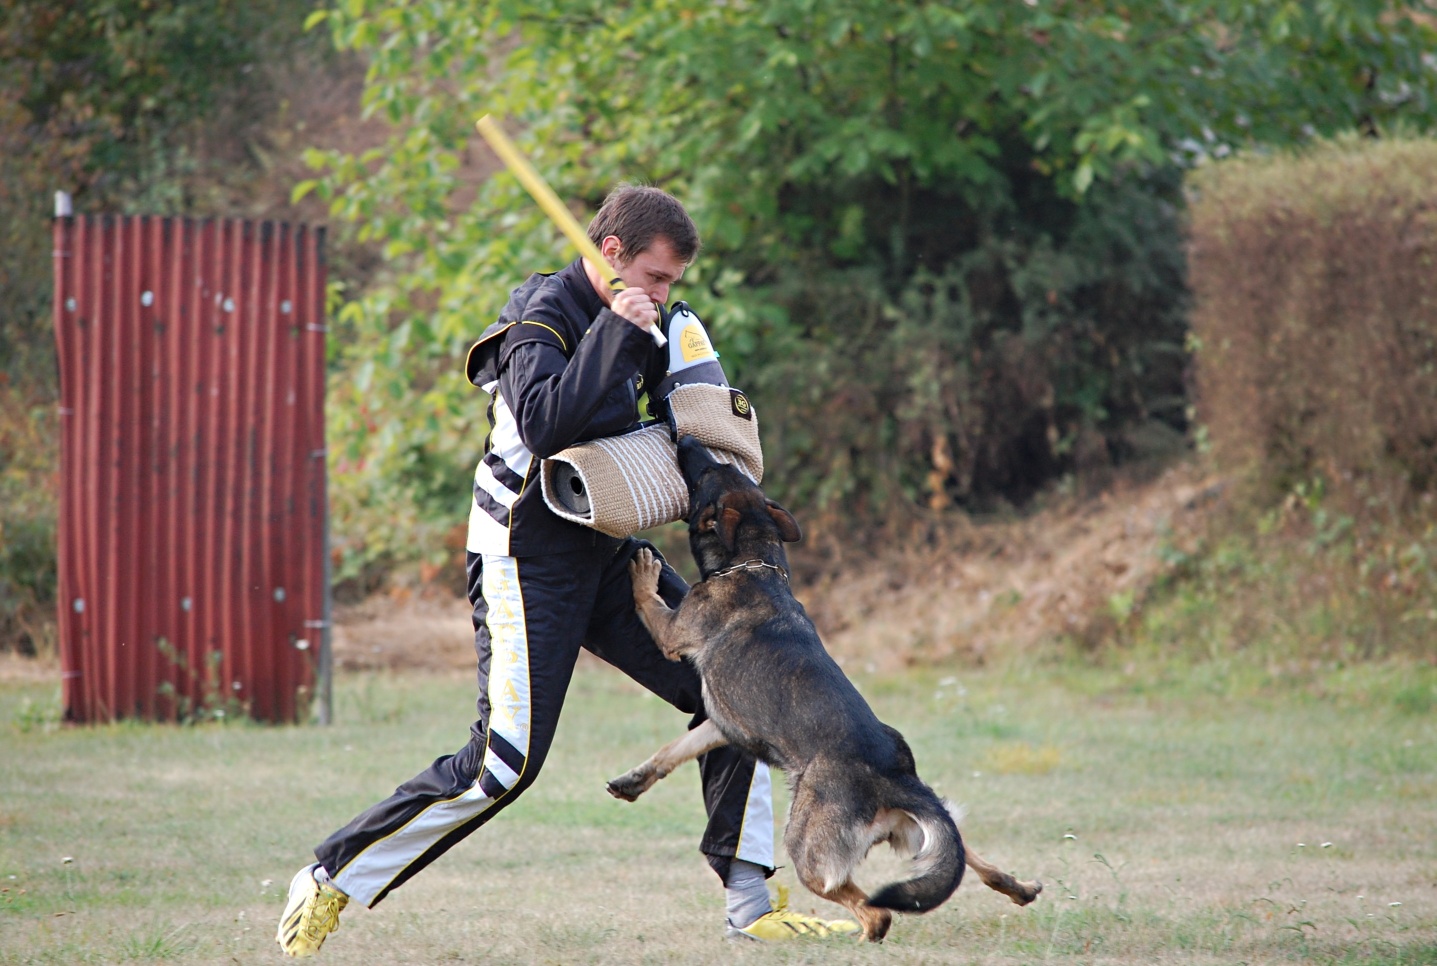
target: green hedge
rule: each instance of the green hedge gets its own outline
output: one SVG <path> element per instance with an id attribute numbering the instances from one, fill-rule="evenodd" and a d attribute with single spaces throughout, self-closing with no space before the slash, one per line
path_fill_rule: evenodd
<path id="1" fill-rule="evenodd" d="M 1426 139 L 1328 141 L 1304 153 L 1244 157 L 1198 171 L 1191 179 L 1190 281 L 1195 301 L 1192 315 L 1198 411 L 1220 466 L 1245 473 L 1268 498 L 1319 482 L 1358 515 L 1404 510 L 1437 487 L 1437 184 L 1437 141 Z"/>

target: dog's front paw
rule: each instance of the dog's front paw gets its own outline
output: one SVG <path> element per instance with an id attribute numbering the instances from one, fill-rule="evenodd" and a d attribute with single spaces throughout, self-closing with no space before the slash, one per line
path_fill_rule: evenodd
<path id="1" fill-rule="evenodd" d="M 659 580 L 662 570 L 662 564 L 652 551 L 647 548 L 642 548 L 635 555 L 629 565 L 635 601 L 640 602 L 657 595 Z"/>
<path id="2" fill-rule="evenodd" d="M 1023 881 L 1015 880 L 1015 890 L 1008 893 L 1013 902 L 1021 906 L 1026 905 L 1034 901 L 1043 890 L 1042 882 L 1037 880 L 1029 881 Z"/>
<path id="3" fill-rule="evenodd" d="M 606 789 L 613 797 L 626 801 L 633 802 L 657 781 L 657 777 L 653 770 L 641 766 L 606 783 Z"/>

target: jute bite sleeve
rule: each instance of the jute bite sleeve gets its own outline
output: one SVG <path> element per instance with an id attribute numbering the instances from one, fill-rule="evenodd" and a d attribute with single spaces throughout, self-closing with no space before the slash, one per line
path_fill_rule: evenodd
<path id="1" fill-rule="evenodd" d="M 629 433 L 572 446 L 543 461 L 541 483 L 545 502 L 556 515 L 615 537 L 625 537 L 649 528 L 686 518 L 689 509 L 688 490 L 677 463 L 676 438 L 692 435 L 719 461 L 734 464 L 756 482 L 762 482 L 763 466 L 756 411 L 743 393 L 725 386 L 694 384 L 677 387 L 667 398 L 669 424 L 653 424 Z"/>

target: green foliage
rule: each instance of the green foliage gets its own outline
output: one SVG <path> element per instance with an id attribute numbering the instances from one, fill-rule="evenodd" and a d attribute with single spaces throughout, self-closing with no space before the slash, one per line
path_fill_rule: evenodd
<path id="1" fill-rule="evenodd" d="M 393 274 L 339 314 L 354 339 L 334 401 L 332 435 L 347 453 L 337 467 L 337 524 L 359 551 L 397 524 L 408 527 L 463 513 L 465 489 L 454 475 L 480 452 L 483 408 L 457 372 L 464 349 L 526 273 L 558 267 L 564 246 L 508 175 L 475 186 L 473 120 L 484 112 L 506 117 L 528 155 L 559 193 L 591 212 L 616 179 L 643 180 L 671 189 L 689 204 L 708 245 L 683 291 L 709 323 L 731 379 L 755 394 L 780 496 L 830 511 L 834 522 L 891 518 L 924 499 L 981 501 L 985 493 L 1019 497 L 1090 452 L 1109 460 L 1125 426 L 1156 416 L 1182 426 L 1182 295 L 1175 166 L 1200 156 L 1358 127 L 1382 129 L 1398 116 L 1431 123 L 1437 77 L 1423 60 L 1434 31 L 1413 13 L 1426 5 L 1383 2 L 934 3 L 861 0 L 602 5 L 583 0 L 512 2 L 341 0 L 323 18 L 339 47 L 370 58 L 365 108 L 396 125 L 388 145 L 362 156 L 315 153 L 323 177 L 304 184 L 386 249 Z"/>
<path id="2" fill-rule="evenodd" d="M 55 648 L 52 620 L 57 585 L 55 546 L 56 514 L 52 495 L 57 429 L 53 408 L 25 404 L 0 376 L 0 642 L 26 653 L 54 654 Z"/>
<path id="3" fill-rule="evenodd" d="M 1182 263 L 1172 191 L 1176 182 L 1165 173 L 1096 184 L 1082 206 L 1047 192 L 1039 203 L 1012 204 L 985 222 L 970 250 L 954 254 L 940 272 L 919 265 L 901 290 L 889 297 L 882 270 L 852 267 L 787 279 L 774 291 L 803 325 L 773 326 L 742 382 L 762 402 L 768 461 L 792 500 L 862 521 L 888 521 L 925 502 L 940 507 L 950 497 L 980 509 L 992 499 L 1023 500 L 1064 470 L 1084 467 L 1085 445 L 1101 450 L 1099 463 L 1119 456 L 1123 427 L 1155 416 L 1182 425 Z M 1114 436 L 1112 453 L 1100 429 Z"/>
<path id="4" fill-rule="evenodd" d="M 277 0 L 89 0 L 57 4 L 48 0 L 9 0 L 0 11 L 0 134 L 7 148 L 0 162 L 0 277 L 0 354 L 5 372 L 54 390 L 49 342 L 50 249 L 47 226 L 55 189 L 71 192 L 80 208 L 152 214 L 213 214 L 216 186 L 253 161 L 246 153 L 254 125 L 274 101 L 262 67 L 306 42 L 300 30 L 306 6 Z M 208 139 L 228 149 L 200 151 L 208 125 L 223 125 L 224 137 Z"/>
<path id="5" fill-rule="evenodd" d="M 1176 537 L 1161 551 L 1170 568 L 1167 576 L 1118 618 L 1118 653 L 1149 652 L 1164 660 L 1188 662 L 1247 660 L 1278 668 L 1308 667 L 1325 662 L 1344 664 L 1399 655 L 1431 661 L 1437 615 L 1437 517 L 1430 502 L 1391 518 L 1354 517 L 1342 511 L 1338 500 L 1319 479 L 1296 485 L 1283 501 L 1260 511 L 1235 502 L 1200 533 Z M 1395 698 L 1400 708 L 1413 709 L 1431 697 L 1425 677 L 1421 686 Z"/>
<path id="6" fill-rule="evenodd" d="M 24 735 L 36 731 L 49 732 L 57 729 L 63 724 L 63 706 L 60 688 L 57 686 L 52 694 L 44 698 L 25 697 L 21 699 L 13 714 L 13 727 Z"/>
<path id="7" fill-rule="evenodd" d="M 206 651 L 203 656 L 203 669 L 193 666 L 187 656 L 178 650 L 164 636 L 156 640 L 156 648 L 172 669 L 173 675 L 179 682 L 165 681 L 158 686 L 158 693 L 170 707 L 173 720 L 183 724 L 195 724 L 213 721 L 243 721 L 249 718 L 248 707 L 225 688 L 220 673 L 225 653 L 218 649 Z M 198 691 L 199 701 L 192 697 Z"/>

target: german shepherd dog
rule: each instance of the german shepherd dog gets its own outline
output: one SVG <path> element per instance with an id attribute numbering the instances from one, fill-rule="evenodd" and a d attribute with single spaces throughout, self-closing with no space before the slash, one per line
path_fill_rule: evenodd
<path id="1" fill-rule="evenodd" d="M 731 742 L 786 773 L 792 795 L 784 841 L 800 881 L 813 893 L 846 907 L 861 925 L 864 938 L 879 942 L 891 927 L 891 910 L 924 913 L 945 902 L 959 885 L 966 862 L 986 884 L 1024 906 L 1038 896 L 1042 883 L 1019 881 L 966 850 L 950 808 L 916 774 L 913 756 L 900 732 L 881 722 L 825 649 L 809 617 L 790 591 L 784 543 L 801 539 L 797 521 L 735 467 L 715 461 L 693 437 L 681 438 L 678 459 L 690 493 L 689 539 L 702 579 L 675 610 L 656 593 L 661 564 L 645 549 L 630 564 L 637 612 L 668 659 L 690 658 L 701 675 L 707 721 L 659 751 L 645 763 L 608 783 L 610 794 L 631 802 L 684 761 Z M 915 860 L 915 877 L 884 886 L 870 897 L 853 881 L 853 871 L 874 845 L 885 842 Z"/>

